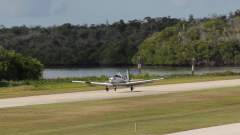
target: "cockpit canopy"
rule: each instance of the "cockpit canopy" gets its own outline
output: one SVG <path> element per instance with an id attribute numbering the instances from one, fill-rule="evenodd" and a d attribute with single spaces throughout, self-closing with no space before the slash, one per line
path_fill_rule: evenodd
<path id="1" fill-rule="evenodd" d="M 123 78 L 121 74 L 117 74 L 112 77 L 116 78 Z"/>
<path id="2" fill-rule="evenodd" d="M 125 76 L 120 73 L 117 74 L 112 77 L 115 79 L 127 79 L 127 76 Z"/>

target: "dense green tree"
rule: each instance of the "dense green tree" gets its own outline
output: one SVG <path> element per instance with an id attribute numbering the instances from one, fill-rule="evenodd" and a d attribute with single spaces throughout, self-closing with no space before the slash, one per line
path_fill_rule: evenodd
<path id="1" fill-rule="evenodd" d="M 94 65 L 127 65 L 132 64 L 131 60 L 137 51 L 139 46 L 145 38 L 156 32 L 158 32 L 167 27 L 177 24 L 180 20 L 178 19 L 168 17 L 158 18 L 151 18 L 149 17 L 147 21 L 135 20 L 127 22 L 121 20 L 110 25 L 111 24 L 89 25 L 91 26 L 84 25 L 80 26 L 78 25 L 64 24 L 60 26 L 55 26 L 44 28 L 39 26 L 30 28 L 25 26 L 8 28 L 4 27 L 0 29 L 0 44 L 4 46 L 5 49 L 14 50 L 19 53 L 24 54 L 39 59 L 45 66 L 63 66 Z"/>
<path id="2" fill-rule="evenodd" d="M 240 32 L 240 20 L 238 17 L 226 19 L 225 17 L 216 17 L 193 22 L 192 19 L 187 22 L 181 22 L 174 26 L 168 27 L 160 32 L 156 33 L 147 39 L 140 45 L 138 53 L 133 57 L 133 62 L 137 64 L 137 58 L 141 57 L 146 65 L 161 65 L 176 66 L 190 65 L 193 57 L 194 59 L 195 57 L 197 65 L 211 66 L 224 65 L 240 65 L 240 50 L 239 48 L 240 44 L 240 40 L 239 36 Z"/>
<path id="3" fill-rule="evenodd" d="M 2 49 L 0 49 L 0 80 L 17 80 L 34 79 L 38 79 L 40 78 L 42 74 L 43 66 L 38 60 L 28 57 L 24 57 L 23 55 L 16 53 L 13 51 L 9 51 Z"/>

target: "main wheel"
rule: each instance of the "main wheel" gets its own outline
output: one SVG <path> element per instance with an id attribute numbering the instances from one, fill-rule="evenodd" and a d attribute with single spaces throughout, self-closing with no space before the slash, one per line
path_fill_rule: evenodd
<path id="1" fill-rule="evenodd" d="M 115 85 L 114 89 L 115 93 L 117 91 L 117 87 Z"/>
<path id="2" fill-rule="evenodd" d="M 107 93 L 109 90 L 109 88 L 107 86 L 106 89 Z"/>

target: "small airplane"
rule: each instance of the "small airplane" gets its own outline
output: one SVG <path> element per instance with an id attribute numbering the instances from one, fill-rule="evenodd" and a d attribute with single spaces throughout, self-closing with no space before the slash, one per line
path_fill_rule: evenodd
<path id="1" fill-rule="evenodd" d="M 97 85 L 105 86 L 106 87 L 106 91 L 109 91 L 109 87 L 113 87 L 115 92 L 117 89 L 117 87 L 121 86 L 130 87 L 131 92 L 133 92 L 134 88 L 134 86 L 144 84 L 149 83 L 154 81 L 163 80 L 164 78 L 148 80 L 132 80 L 130 79 L 129 70 L 127 70 L 127 72 L 125 76 L 120 73 L 113 75 L 115 76 L 110 77 L 108 82 L 96 82 L 80 81 L 71 81 L 74 83 L 83 83 Z"/>

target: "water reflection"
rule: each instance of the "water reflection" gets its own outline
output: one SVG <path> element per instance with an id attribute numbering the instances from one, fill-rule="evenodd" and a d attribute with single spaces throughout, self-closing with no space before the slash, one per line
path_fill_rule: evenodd
<path id="1" fill-rule="evenodd" d="M 75 77 L 81 77 L 96 76 L 100 76 L 104 75 L 106 76 L 110 76 L 118 72 L 125 73 L 127 69 L 127 67 L 116 68 L 110 67 L 105 67 L 99 68 L 100 67 L 96 68 L 59 68 L 45 69 L 43 73 L 43 78 L 48 79 L 58 78 Z M 141 73 L 145 73 L 158 75 L 165 76 L 181 74 L 191 74 L 191 67 L 144 67 L 144 68 Z M 204 67 L 202 68 L 197 68 L 195 73 L 197 74 L 214 73 L 230 71 L 235 72 L 240 72 L 240 67 Z M 130 69 L 131 73 L 135 74 L 138 73 L 137 69 L 131 68 Z"/>

